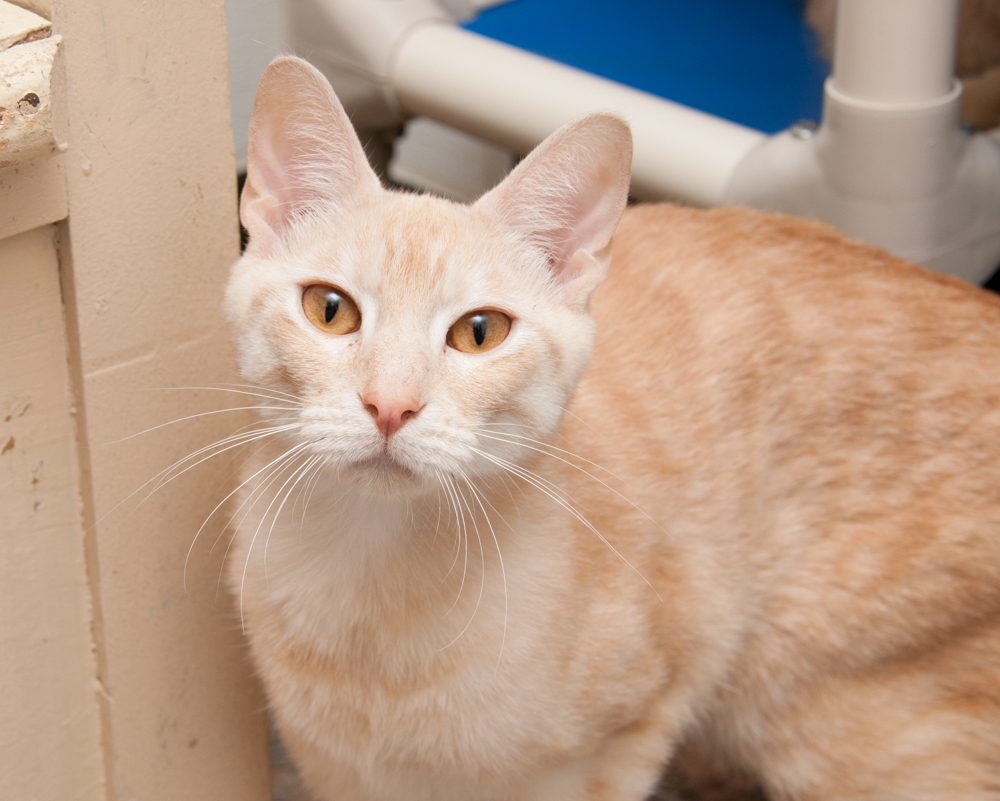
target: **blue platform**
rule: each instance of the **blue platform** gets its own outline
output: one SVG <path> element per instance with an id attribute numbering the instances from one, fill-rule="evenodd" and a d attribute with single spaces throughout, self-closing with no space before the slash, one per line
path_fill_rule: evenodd
<path id="1" fill-rule="evenodd" d="M 822 84 L 830 68 L 819 55 L 815 38 L 803 21 L 803 0 L 516 0 L 487 10 L 464 26 L 469 30 L 768 133 L 781 131 L 800 119 L 819 121 L 822 101 Z"/>

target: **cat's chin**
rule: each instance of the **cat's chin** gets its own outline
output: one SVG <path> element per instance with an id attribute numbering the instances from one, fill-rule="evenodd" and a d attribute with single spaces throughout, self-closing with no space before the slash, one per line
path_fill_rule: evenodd
<path id="1" fill-rule="evenodd" d="M 353 464 L 344 472 L 350 483 L 367 494 L 375 496 L 391 496 L 410 495 L 420 490 L 424 482 L 414 471 L 391 456 L 384 454 L 378 456 L 367 458 Z"/>

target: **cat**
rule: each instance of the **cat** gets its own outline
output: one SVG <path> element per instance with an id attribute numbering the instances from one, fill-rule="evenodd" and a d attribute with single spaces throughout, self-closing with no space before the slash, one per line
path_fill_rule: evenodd
<path id="1" fill-rule="evenodd" d="M 286 56 L 272 63 L 261 80 L 252 117 L 241 219 L 251 235 L 245 255 L 234 265 L 224 302 L 242 376 L 263 399 L 258 450 L 246 463 L 226 570 L 280 732 L 312 795 L 325 801 L 642 801 L 667 769 L 695 787 L 703 774 L 740 776 L 775 799 L 1000 799 L 1000 299 L 848 239 L 821 223 L 736 208 L 700 210 L 667 204 L 626 207 L 632 142 L 623 121 L 601 112 L 567 124 L 530 153 L 502 183 L 470 206 L 381 188 L 329 83 L 306 62 Z"/>
<path id="2" fill-rule="evenodd" d="M 955 73 L 963 81 L 963 92 L 961 100 L 961 118 L 965 123 L 978 130 L 989 130 L 1000 126 L 1000 0 L 962 0 L 959 10 Z M 822 53 L 828 60 L 832 60 L 834 49 L 836 6 L 837 0 L 808 0 L 805 11 L 806 21 L 818 35 Z"/>

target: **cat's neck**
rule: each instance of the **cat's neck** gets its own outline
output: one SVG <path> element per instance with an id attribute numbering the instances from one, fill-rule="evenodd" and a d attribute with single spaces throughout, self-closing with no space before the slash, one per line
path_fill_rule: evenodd
<path id="1" fill-rule="evenodd" d="M 507 587 L 499 555 L 511 533 L 487 522 L 468 486 L 451 498 L 446 490 L 408 497 L 375 497 L 329 475 L 315 483 L 307 507 L 283 513 L 270 532 L 265 578 L 263 534 L 251 561 L 253 592 L 272 615 L 278 609 L 285 634 L 317 651 L 332 654 L 348 645 L 355 649 L 359 638 L 369 647 L 391 647 L 381 642 L 386 625 L 399 629 L 391 648 L 410 649 L 417 659 L 431 659 L 438 650 L 460 635 L 473 618 L 477 633 L 487 632 L 498 648 L 502 638 Z M 479 499 L 489 508 L 485 495 Z"/>
<path id="2" fill-rule="evenodd" d="M 391 586 L 397 595 L 402 589 L 411 597 L 439 595 L 443 583 L 464 570 L 467 577 L 483 563 L 480 545 L 496 550 L 495 537 L 506 535 L 485 519 L 484 510 L 502 508 L 502 502 L 485 489 L 451 484 L 407 495 L 375 493 L 331 472 L 318 476 L 299 501 L 287 501 L 276 521 L 262 517 L 262 540 L 267 533 L 269 575 L 277 575 L 270 565 L 280 563 L 285 574 L 303 574 L 292 582 L 307 579 L 312 587 L 325 586 L 341 594 L 349 592 L 363 596 L 378 592 L 381 585 Z M 265 510 L 272 498 L 256 505 Z"/>
<path id="3" fill-rule="evenodd" d="M 311 489 L 307 505 L 298 511 L 296 520 L 290 514 L 280 521 L 282 538 L 297 545 L 297 559 L 306 561 L 327 560 L 370 574 L 379 574 L 392 569 L 393 564 L 410 556 L 410 551 L 419 548 L 428 535 L 427 527 L 435 522 L 438 503 L 431 493 L 412 496 L 374 493 L 335 476 L 319 477 Z"/>

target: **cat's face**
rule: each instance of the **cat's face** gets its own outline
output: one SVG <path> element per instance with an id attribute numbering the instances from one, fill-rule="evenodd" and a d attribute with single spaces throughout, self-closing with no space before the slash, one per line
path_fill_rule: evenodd
<path id="1" fill-rule="evenodd" d="M 302 62 L 283 58 L 263 78 L 251 130 L 248 182 L 240 211 L 252 237 L 247 253 L 234 267 L 224 306 L 235 337 L 241 372 L 246 381 L 289 398 L 271 413 L 274 422 L 295 424 L 284 436 L 324 461 L 344 479 L 375 494 L 415 493 L 437 488 L 444 476 L 470 478 L 500 471 L 502 461 L 517 461 L 527 442 L 546 438 L 556 427 L 590 354 L 594 332 L 585 301 L 606 267 L 610 237 L 624 202 L 628 161 L 620 152 L 597 162 L 572 129 L 545 159 L 544 144 L 502 185 L 469 208 L 434 198 L 382 191 L 363 159 L 361 149 L 325 80 Z M 627 129 L 613 118 L 599 117 L 582 133 L 627 140 Z M 271 107 L 271 97 L 300 97 L 309 107 L 298 116 Z M 568 165 L 574 158 L 583 160 L 592 176 Z"/>
<path id="2" fill-rule="evenodd" d="M 582 309 L 569 309 L 536 252 L 524 247 L 481 212 L 436 199 L 384 193 L 347 210 L 301 225 L 285 246 L 263 258 L 246 257 L 234 271 L 225 307 L 237 337 L 241 371 L 248 382 L 290 394 L 302 405 L 292 415 L 305 426 L 293 434 L 350 479 L 380 489 L 436 484 L 436 474 L 479 475 L 499 469 L 477 450 L 509 459 L 519 450 L 491 437 L 542 438 L 553 430 L 589 356 L 593 323 Z M 311 294 L 330 299 L 339 306 L 330 323 L 351 303 L 343 334 L 310 309 Z M 399 420 L 386 421 L 385 406 L 402 403 Z M 487 312 L 481 321 L 462 320 L 474 312 Z M 476 322 L 485 330 L 476 343 Z M 385 427 L 399 426 L 386 438 Z"/>

